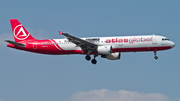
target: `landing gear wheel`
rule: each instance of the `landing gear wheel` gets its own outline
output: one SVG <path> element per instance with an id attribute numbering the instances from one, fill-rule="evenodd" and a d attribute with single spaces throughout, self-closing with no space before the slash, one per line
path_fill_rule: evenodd
<path id="1" fill-rule="evenodd" d="M 154 57 L 157 61 L 158 57 L 157 56 Z"/>
<path id="2" fill-rule="evenodd" d="M 91 57 L 88 55 L 87 54 L 85 58 L 87 61 L 91 60 Z"/>
<path id="3" fill-rule="evenodd" d="M 155 57 L 153 58 L 157 60 L 158 58 L 159 57 L 155 55 L 157 55 L 156 51 L 154 51 L 154 52 Z"/>
<path id="4" fill-rule="evenodd" d="M 96 64 L 98 62 L 94 59 L 91 60 L 92 64 Z"/>

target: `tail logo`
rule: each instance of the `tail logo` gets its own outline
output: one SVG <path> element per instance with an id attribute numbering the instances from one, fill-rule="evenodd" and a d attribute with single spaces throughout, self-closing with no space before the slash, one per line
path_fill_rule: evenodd
<path id="1" fill-rule="evenodd" d="M 24 27 L 21 25 L 17 25 L 14 29 L 14 33 L 13 33 L 15 37 L 16 38 L 20 40 L 23 40 L 27 38 L 30 34 L 27 32 L 25 32 Z"/>

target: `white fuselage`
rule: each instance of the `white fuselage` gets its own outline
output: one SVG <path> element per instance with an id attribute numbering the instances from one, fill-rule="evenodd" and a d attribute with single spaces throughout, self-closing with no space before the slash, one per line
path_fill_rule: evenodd
<path id="1" fill-rule="evenodd" d="M 176 45 L 171 41 L 167 40 L 163 40 L 163 39 L 167 39 L 166 37 L 155 35 L 148 35 L 144 36 L 125 36 L 119 37 L 121 36 L 113 37 L 94 37 L 86 38 L 82 38 L 80 39 L 87 40 L 90 42 L 100 45 L 108 45 L 112 46 L 113 49 L 120 49 L 125 48 L 129 49 L 134 48 L 141 48 L 150 47 L 148 48 L 155 47 L 173 47 Z M 76 46 L 74 43 L 68 41 L 68 39 L 54 39 L 59 46 L 60 47 L 64 50 L 80 50 L 81 48 Z"/>

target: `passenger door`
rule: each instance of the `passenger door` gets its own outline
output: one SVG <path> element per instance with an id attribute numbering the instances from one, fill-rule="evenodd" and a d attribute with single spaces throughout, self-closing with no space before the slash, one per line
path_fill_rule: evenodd
<path id="1" fill-rule="evenodd" d="M 157 44 L 157 36 L 153 35 L 152 45 L 153 43 L 153 45 Z"/>

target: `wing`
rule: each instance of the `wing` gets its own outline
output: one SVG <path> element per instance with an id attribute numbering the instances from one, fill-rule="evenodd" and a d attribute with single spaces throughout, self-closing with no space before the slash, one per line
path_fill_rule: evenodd
<path id="1" fill-rule="evenodd" d="M 62 33 L 62 35 L 66 36 L 69 41 L 75 44 L 76 44 L 76 46 L 82 47 L 80 48 L 84 51 L 92 50 L 90 51 L 96 50 L 96 49 L 98 45 L 93 43 L 86 40 L 81 39 L 74 36 L 70 35 L 67 33 Z"/>

